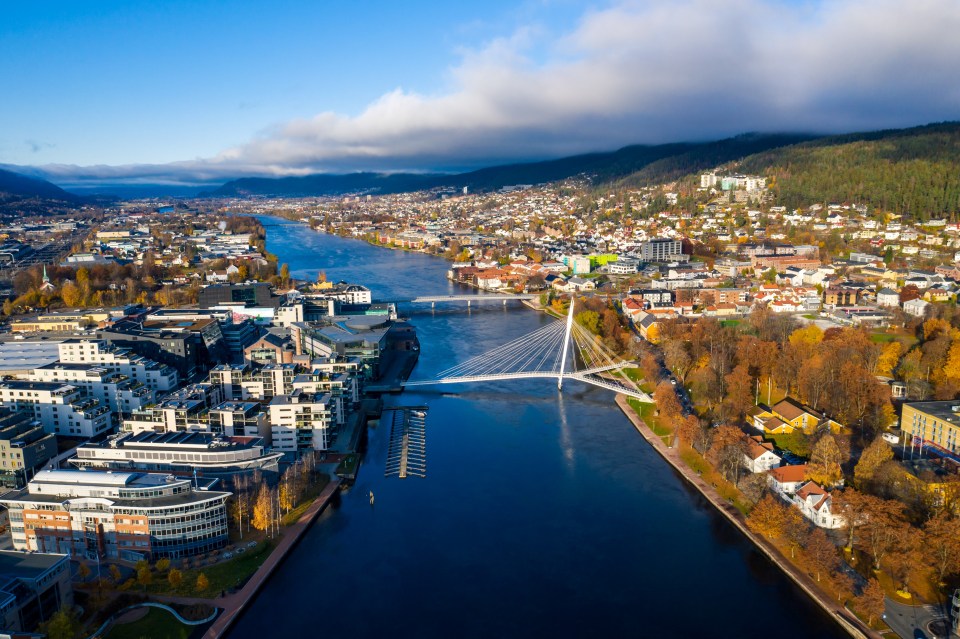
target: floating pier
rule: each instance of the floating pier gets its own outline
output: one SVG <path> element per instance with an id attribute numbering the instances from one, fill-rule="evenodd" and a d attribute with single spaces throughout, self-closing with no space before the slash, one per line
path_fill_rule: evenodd
<path id="1" fill-rule="evenodd" d="M 381 423 L 391 423 L 391 430 L 384 476 L 396 476 L 402 479 L 409 477 L 426 477 L 425 438 L 426 406 L 392 408 L 384 411 Z"/>

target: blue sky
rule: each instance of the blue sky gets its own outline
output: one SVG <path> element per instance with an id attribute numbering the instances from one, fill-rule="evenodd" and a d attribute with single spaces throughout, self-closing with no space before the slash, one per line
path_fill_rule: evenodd
<path id="1" fill-rule="evenodd" d="M 960 41 L 960 4 L 954 0 L 844 0 L 797 2 L 782 0 L 614 0 L 588 3 L 560 0 L 453 2 L 246 0 L 47 2 L 9 2 L 0 21 L 0 74 L 7 89 L 1 103 L 0 164 L 35 167 L 59 183 L 98 180 L 216 181 L 235 175 L 293 175 L 320 171 L 462 169 L 502 161 L 534 159 L 637 143 L 715 138 L 747 131 L 850 131 L 960 118 Z"/>

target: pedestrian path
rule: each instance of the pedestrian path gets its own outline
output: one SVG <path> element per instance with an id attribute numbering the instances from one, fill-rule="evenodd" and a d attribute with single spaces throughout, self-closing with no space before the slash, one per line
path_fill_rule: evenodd
<path id="1" fill-rule="evenodd" d="M 217 605 L 224 610 L 204 635 L 204 639 L 217 639 L 223 636 L 267 580 L 272 573 L 317 517 L 325 508 L 340 486 L 340 478 L 333 478 L 313 503 L 296 522 L 285 529 L 277 546 L 257 571 L 246 583 L 240 591 L 234 594 L 228 595 L 217 601 Z"/>

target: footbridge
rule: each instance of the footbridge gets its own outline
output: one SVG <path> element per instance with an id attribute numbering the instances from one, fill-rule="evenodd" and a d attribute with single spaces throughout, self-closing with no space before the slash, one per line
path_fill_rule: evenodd
<path id="1" fill-rule="evenodd" d="M 566 321 L 553 322 L 537 330 L 440 372 L 435 378 L 402 382 L 404 387 L 487 382 L 517 379 L 545 379 L 556 380 L 558 389 L 562 391 L 564 380 L 569 379 L 614 391 L 645 402 L 653 401 L 624 370 L 635 365 L 621 359 L 602 343 L 601 339 L 574 322 L 574 300 L 571 301 Z"/>
<path id="2" fill-rule="evenodd" d="M 464 294 L 460 295 L 450 295 L 418 296 L 410 299 L 388 300 L 389 302 L 397 304 L 401 303 L 408 304 L 424 304 L 428 303 L 434 306 L 438 303 L 451 302 L 466 302 L 468 307 L 475 303 L 479 303 L 500 302 L 505 305 L 509 301 L 513 300 L 522 301 L 537 299 L 540 296 L 536 294 Z"/>

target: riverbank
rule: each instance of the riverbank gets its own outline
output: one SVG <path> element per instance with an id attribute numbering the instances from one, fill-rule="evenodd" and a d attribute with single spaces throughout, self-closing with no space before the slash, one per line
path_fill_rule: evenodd
<path id="1" fill-rule="evenodd" d="M 785 560 L 768 541 L 756 535 L 747 528 L 744 515 L 719 494 L 714 487 L 706 482 L 681 459 L 678 449 L 668 446 L 658 437 L 652 431 L 628 403 L 626 397 L 618 394 L 616 398 L 616 403 L 644 439 L 686 482 L 692 486 L 771 562 L 792 580 L 815 603 L 845 631 L 856 639 L 880 639 L 883 635 L 867 628 L 853 615 L 819 590 L 807 575 Z"/>
<path id="2" fill-rule="evenodd" d="M 285 530 L 280 542 L 267 559 L 248 581 L 238 593 L 227 596 L 217 603 L 224 610 L 204 635 L 204 639 L 218 639 L 224 636 L 277 568 L 317 518 L 325 509 L 339 489 L 342 480 L 334 477 L 321 493 L 299 519 Z"/>

